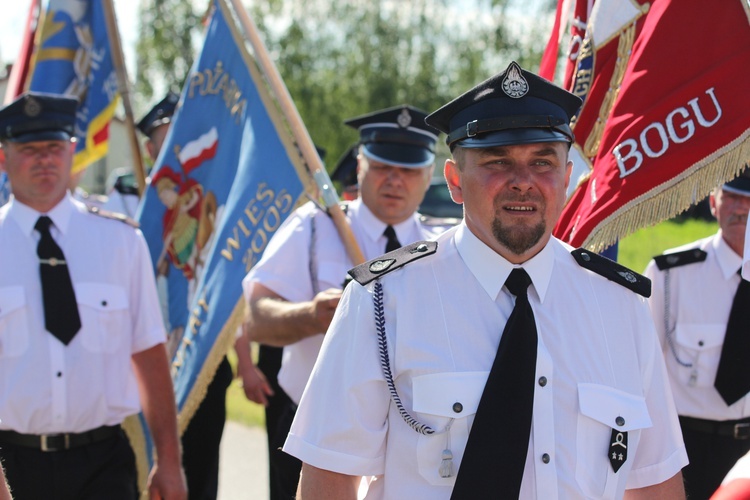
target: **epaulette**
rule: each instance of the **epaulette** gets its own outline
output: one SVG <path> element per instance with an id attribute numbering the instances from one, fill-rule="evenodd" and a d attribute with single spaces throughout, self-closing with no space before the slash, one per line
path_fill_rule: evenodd
<path id="1" fill-rule="evenodd" d="M 668 269 L 698 262 L 704 262 L 707 256 L 706 252 L 698 248 L 656 256 L 653 259 L 658 269 L 662 271 Z"/>
<path id="2" fill-rule="evenodd" d="M 571 253 L 579 265 L 629 289 L 647 298 L 651 296 L 651 280 L 646 277 L 627 268 L 608 258 L 581 248 L 571 251 Z"/>
<path id="3" fill-rule="evenodd" d="M 123 222 L 134 228 L 139 228 L 139 223 L 135 220 L 121 213 L 104 210 L 94 206 L 88 207 L 89 213 L 102 217 Z"/>
<path id="4" fill-rule="evenodd" d="M 365 285 L 378 278 L 409 263 L 435 253 L 437 249 L 437 242 L 433 241 L 419 241 L 405 246 L 355 267 L 348 271 L 348 274 L 361 285 Z"/>

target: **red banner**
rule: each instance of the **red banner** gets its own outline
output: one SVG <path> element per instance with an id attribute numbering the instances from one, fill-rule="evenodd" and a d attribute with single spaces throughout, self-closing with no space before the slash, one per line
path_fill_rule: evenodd
<path id="1" fill-rule="evenodd" d="M 576 142 L 570 153 L 576 165 L 574 171 L 585 175 L 568 201 L 554 234 L 572 245 L 599 250 L 641 227 L 651 225 L 678 214 L 717 186 L 735 176 L 750 159 L 750 8 L 746 0 L 718 0 L 708 3 L 702 0 L 596 0 L 578 61 L 572 91 L 584 99 L 584 104 L 574 124 Z"/>
<path id="2" fill-rule="evenodd" d="M 30 62 L 34 47 L 34 41 L 37 29 L 40 11 L 40 0 L 31 0 L 31 2 L 20 49 L 18 57 L 14 63 L 9 76 L 4 102 L 8 104 L 25 91 Z"/>

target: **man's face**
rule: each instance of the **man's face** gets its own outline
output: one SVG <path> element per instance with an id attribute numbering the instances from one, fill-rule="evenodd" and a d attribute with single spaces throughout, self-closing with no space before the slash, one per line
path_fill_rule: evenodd
<path id="1" fill-rule="evenodd" d="M 360 193 L 363 202 L 379 220 L 391 225 L 402 222 L 410 217 L 416 210 L 423 199 L 433 171 L 433 166 L 426 168 L 402 168 L 367 159 L 361 153 L 358 157 L 358 177 Z"/>
<path id="2" fill-rule="evenodd" d="M 464 218 L 469 229 L 482 241 L 512 263 L 522 263 L 535 255 L 546 245 L 563 207 L 572 165 L 568 160 L 567 144 L 559 142 L 492 147 L 484 149 L 458 149 L 454 160 L 446 160 L 445 175 L 454 201 L 464 204 Z"/>
<path id="3" fill-rule="evenodd" d="M 71 169 L 74 150 L 74 144 L 69 141 L 53 140 L 49 141 L 35 141 L 26 143 L 4 142 L 0 162 L 2 169 L 6 171 L 11 184 L 14 196 L 19 201 L 41 212 L 47 212 L 57 204 L 64 197 L 70 182 Z"/>
<path id="4" fill-rule="evenodd" d="M 151 133 L 148 140 L 146 142 L 146 149 L 152 161 L 155 162 L 162 147 L 170 127 L 170 123 L 164 123 L 164 124 L 157 126 Z"/>
<path id="5" fill-rule="evenodd" d="M 746 196 L 721 189 L 717 189 L 711 195 L 709 199 L 712 214 L 715 216 L 721 229 L 723 238 L 732 249 L 739 255 L 743 256 L 745 234 L 747 223 L 748 212 L 750 209 L 750 196 Z"/>

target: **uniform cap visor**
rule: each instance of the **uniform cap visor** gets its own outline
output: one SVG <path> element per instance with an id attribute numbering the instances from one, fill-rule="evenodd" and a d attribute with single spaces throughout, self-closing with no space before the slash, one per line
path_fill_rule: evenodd
<path id="1" fill-rule="evenodd" d="M 58 130 L 51 130 L 49 131 L 37 131 L 20 135 L 10 138 L 6 138 L 7 141 L 17 143 L 24 143 L 40 141 L 71 141 L 71 135 L 64 131 Z"/>

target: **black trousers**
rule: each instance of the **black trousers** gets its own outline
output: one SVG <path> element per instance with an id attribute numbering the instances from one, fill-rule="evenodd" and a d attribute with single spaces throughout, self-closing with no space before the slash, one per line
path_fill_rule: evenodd
<path id="1" fill-rule="evenodd" d="M 725 436 L 689 429 L 683 422 L 682 433 L 690 463 L 682 471 L 688 500 L 706 500 L 715 492 L 728 472 L 734 465 L 738 459 L 750 451 L 750 439 L 736 439 L 730 436 Z"/>
<path id="2" fill-rule="evenodd" d="M 220 444 L 226 419 L 226 392 L 233 378 L 233 374 L 231 366 L 225 356 L 219 366 L 213 380 L 208 386 L 205 398 L 194 415 L 182 437 L 183 459 L 183 467 L 185 472 L 190 500 L 213 500 L 217 499 L 219 468 Z"/>
<path id="3" fill-rule="evenodd" d="M 277 378 L 281 363 L 283 348 L 260 345 L 259 349 L 257 366 L 264 374 L 274 392 L 265 411 L 269 456 L 269 484 L 270 500 L 287 500 L 295 498 L 301 469 L 301 461 L 279 450 L 283 445 L 290 428 L 297 407 L 279 385 Z"/>
<path id="4" fill-rule="evenodd" d="M 36 449 L 3 443 L 0 443 L 0 457 L 5 468 L 6 477 L 15 500 L 97 500 L 101 499 L 124 500 L 138 500 L 137 476 L 134 455 L 126 435 L 121 431 L 117 436 L 100 442 L 64 451 L 46 452 Z"/>

